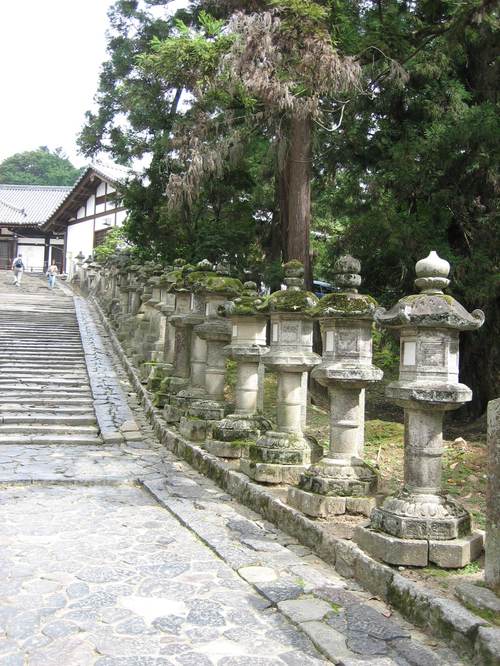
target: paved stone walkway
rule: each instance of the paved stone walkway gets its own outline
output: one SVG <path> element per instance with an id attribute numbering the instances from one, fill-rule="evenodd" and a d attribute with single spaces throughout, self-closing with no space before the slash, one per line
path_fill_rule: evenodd
<path id="1" fill-rule="evenodd" d="M 90 310 L 81 318 L 84 351 L 96 383 L 102 367 L 105 386 L 96 399 L 119 431 L 119 420 L 135 416 L 136 427 L 118 444 L 102 443 L 73 445 L 61 440 L 0 444 L 0 666 L 141 666 L 186 665 L 249 666 L 308 665 L 334 663 L 349 666 L 432 666 L 464 663 L 448 649 L 418 632 L 352 581 L 342 578 L 303 546 L 230 497 L 158 444 L 120 367 L 115 362 L 100 324 L 89 322 Z M 0 302 L 9 302 L 8 318 L 0 306 L 0 341 L 6 320 L 15 317 L 16 308 L 51 309 L 53 304 L 64 304 L 66 322 L 75 320 L 71 297 L 63 293 L 47 294 L 40 278 L 26 276 L 19 295 L 8 284 L 6 275 L 0 274 Z M 9 388 L 0 385 L 2 411 L 9 402 Z M 65 395 L 56 405 L 56 412 L 68 403 Z M 80 384 L 91 392 L 88 377 Z M 54 367 L 54 381 L 60 376 Z"/>

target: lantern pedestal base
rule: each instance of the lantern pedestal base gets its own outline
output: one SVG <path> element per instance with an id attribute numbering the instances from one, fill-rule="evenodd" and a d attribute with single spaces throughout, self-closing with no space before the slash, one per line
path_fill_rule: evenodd
<path id="1" fill-rule="evenodd" d="M 182 389 L 175 394 L 171 396 L 170 404 L 178 409 L 180 413 L 187 414 L 191 406 L 195 401 L 199 401 L 206 397 L 206 391 L 202 388 L 191 387 Z"/>
<path id="2" fill-rule="evenodd" d="M 479 557 L 483 548 L 483 535 L 479 532 L 474 532 L 464 537 L 444 541 L 421 539 L 403 539 L 379 532 L 367 527 L 355 527 L 353 539 L 359 547 L 374 557 L 392 565 L 413 566 L 427 566 L 431 563 L 443 568 L 462 568 Z"/>
<path id="3" fill-rule="evenodd" d="M 236 440 L 256 440 L 263 433 L 268 431 L 271 427 L 271 423 L 263 417 L 258 415 L 230 414 L 221 421 L 214 430 L 214 438 L 227 442 L 232 442 Z"/>
<path id="4" fill-rule="evenodd" d="M 215 400 L 205 399 L 192 400 L 188 410 L 188 416 L 208 421 L 219 421 L 223 419 L 225 414 L 224 403 Z"/>
<path id="5" fill-rule="evenodd" d="M 165 420 L 168 424 L 174 424 L 179 423 L 180 419 L 182 415 L 181 411 L 176 407 L 170 404 L 165 404 L 163 410 L 163 416 Z"/>
<path id="6" fill-rule="evenodd" d="M 322 450 L 315 440 L 310 439 L 290 433 L 273 431 L 268 431 L 259 438 L 257 442 L 249 446 L 248 460 L 241 460 L 241 471 L 256 481 L 267 483 L 282 483 L 297 484 L 301 475 L 312 462 L 316 462 L 320 457 Z"/>
<path id="7" fill-rule="evenodd" d="M 141 380 L 146 381 L 148 390 L 153 391 L 157 391 L 160 389 L 162 381 L 174 370 L 172 364 L 147 362 L 140 367 Z"/>
<path id="8" fill-rule="evenodd" d="M 354 513 L 369 516 L 372 510 L 376 505 L 373 495 L 377 485 L 377 477 L 374 471 L 360 459 L 353 457 L 347 459 L 323 458 L 320 463 L 313 465 L 300 477 L 298 488 L 290 488 L 288 494 L 288 503 L 308 515 L 315 517 L 325 517 L 347 513 Z"/>
<path id="9" fill-rule="evenodd" d="M 376 501 L 374 497 L 360 497 L 330 496 L 322 495 L 317 493 L 305 491 L 299 488 L 288 488 L 287 503 L 300 511 L 306 515 L 313 517 L 327 518 L 331 516 L 345 514 L 360 514 L 369 517 L 376 505 Z"/>
<path id="10" fill-rule="evenodd" d="M 253 462 L 247 459 L 242 458 L 240 462 L 240 471 L 245 474 L 250 478 L 260 483 L 277 484 L 295 484 L 299 481 L 300 476 L 306 469 L 306 465 L 286 465 L 266 463 Z"/>
<path id="11" fill-rule="evenodd" d="M 211 453 L 219 457 L 228 458 L 248 458 L 249 452 L 249 448 L 262 433 L 267 431 L 271 427 L 271 423 L 263 417 L 258 415 L 230 414 L 214 425 L 213 432 L 213 439 L 206 442 L 204 448 Z"/>
<path id="12" fill-rule="evenodd" d="M 394 496 L 387 497 L 380 508 L 375 509 L 371 517 L 371 527 L 382 532 L 403 539 L 449 540 L 464 537 L 470 534 L 471 524 L 470 514 L 451 497 L 432 493 L 426 494 L 412 493 L 404 490 Z"/>
<path id="13" fill-rule="evenodd" d="M 179 433 L 185 438 L 194 442 L 204 442 L 208 436 L 209 426 L 209 422 L 199 419 L 182 416 L 179 423 Z"/>
<path id="14" fill-rule="evenodd" d="M 189 379 L 184 377 L 171 376 L 167 376 L 162 380 L 160 388 L 161 391 L 170 395 L 175 395 L 180 391 L 189 387 Z"/>
<path id="15" fill-rule="evenodd" d="M 224 441 L 212 439 L 209 439 L 204 442 L 203 447 L 206 451 L 218 457 L 223 458 L 239 459 L 248 456 L 249 445 L 254 442 L 242 440 L 228 441 Z"/>

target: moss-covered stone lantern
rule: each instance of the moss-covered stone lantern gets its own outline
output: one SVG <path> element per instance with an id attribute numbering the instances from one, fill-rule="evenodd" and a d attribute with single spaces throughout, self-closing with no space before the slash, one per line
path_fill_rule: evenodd
<path id="1" fill-rule="evenodd" d="M 304 289 L 304 269 L 301 263 L 294 260 L 284 265 L 286 289 L 272 293 L 257 310 L 270 315 L 270 347 L 262 360 L 266 367 L 277 373 L 278 378 L 276 422 L 276 429 L 268 431 L 259 438 L 256 443 L 249 446 L 248 458 L 241 458 L 241 471 L 257 481 L 268 483 L 297 483 L 300 475 L 312 461 L 311 451 L 314 444 L 303 435 L 303 428 L 307 402 L 307 376 L 309 371 L 321 361 L 320 357 L 312 351 L 313 335 L 313 319 L 309 313 L 310 309 L 319 303 L 317 297 Z"/>
<path id="2" fill-rule="evenodd" d="M 158 330 L 151 352 L 151 360 L 156 363 L 163 364 L 167 364 L 165 349 L 167 345 L 166 339 L 170 332 L 168 324 L 169 317 L 175 313 L 175 295 L 170 291 L 173 283 L 170 277 L 172 270 L 172 266 L 167 266 L 158 278 L 159 294 L 157 303 L 155 302 L 154 306 L 158 313 L 158 319 L 157 326 Z M 152 328 L 156 328 L 155 324 Z"/>
<path id="3" fill-rule="evenodd" d="M 223 349 L 231 339 L 231 328 L 229 322 L 219 314 L 219 307 L 241 293 L 242 287 L 240 280 L 229 276 L 228 268 L 222 264 L 218 264 L 215 271 L 199 276 L 190 276 L 190 283 L 194 294 L 204 302 L 204 321 L 195 326 L 194 332 L 206 345 L 206 362 L 203 395 L 190 401 L 187 411 L 187 416 L 181 420 L 180 431 L 184 436 L 197 441 L 203 440 L 208 436 L 212 423 L 223 418 L 226 409 L 224 397 L 226 370 L 226 356 Z"/>
<path id="4" fill-rule="evenodd" d="M 449 263 L 432 251 L 427 258 L 417 262 L 415 285 L 422 293 L 402 298 L 390 311 L 378 310 L 374 316 L 380 325 L 400 333 L 400 365 L 399 380 L 388 385 L 386 395 L 405 410 L 404 487 L 396 494 L 386 498 L 382 506 L 372 511 L 370 527 L 356 529 L 355 538 L 359 545 L 386 562 L 393 564 L 424 566 L 431 562 L 442 567 L 462 567 L 480 554 L 483 540 L 481 533 L 471 533 L 471 516 L 456 500 L 443 492 L 441 479 L 443 447 L 442 425 L 444 412 L 456 409 L 472 398 L 470 388 L 459 382 L 459 332 L 478 329 L 484 323 L 484 314 L 479 309 L 470 314 L 453 298 L 442 293 L 448 285 Z"/>
<path id="5" fill-rule="evenodd" d="M 257 293 L 257 285 L 253 282 L 244 282 L 242 295 L 221 307 L 222 314 L 228 318 L 231 324 L 231 342 L 224 350 L 236 363 L 235 410 L 214 426 L 212 438 L 205 441 L 204 448 L 215 455 L 228 458 L 238 458 L 248 453 L 248 446 L 272 426 L 270 422 L 258 413 L 259 377 L 259 365 L 266 350 L 267 316 L 256 309 L 262 302 Z"/>
<path id="6" fill-rule="evenodd" d="M 193 323 L 191 317 L 196 311 L 196 304 L 191 291 L 186 285 L 186 276 L 195 269 L 193 265 L 178 262 L 171 276 L 172 282 L 172 291 L 175 295 L 175 312 L 170 318 L 170 322 L 174 327 L 175 331 L 174 338 L 174 351 L 173 366 L 171 372 L 161 380 L 160 390 L 155 393 L 155 403 L 160 406 L 165 406 L 164 416 L 169 422 L 170 412 L 168 402 L 171 395 L 188 386 L 190 375 L 191 336 Z"/>
<path id="7" fill-rule="evenodd" d="M 185 277 L 186 287 L 191 291 L 193 308 L 190 318 L 191 330 L 190 375 L 189 385 L 179 391 L 171 397 L 170 404 L 172 409 L 176 409 L 176 420 L 182 419 L 191 403 L 206 396 L 205 384 L 206 380 L 207 352 L 207 345 L 206 340 L 198 335 L 196 328 L 206 320 L 207 304 L 206 294 L 200 285 L 208 283 L 215 275 L 211 261 L 203 260 L 196 265 L 196 269 Z"/>
<path id="8" fill-rule="evenodd" d="M 364 392 L 366 387 L 382 378 L 382 371 L 372 365 L 372 324 L 377 303 L 372 297 L 357 293 L 361 282 L 359 261 L 349 256 L 343 256 L 335 265 L 336 283 L 340 291 L 323 297 L 310 313 L 320 321 L 323 346 L 322 362 L 312 370 L 312 377 L 328 389 L 330 408 L 330 438 L 329 451 L 319 463 L 313 465 L 301 475 L 298 488 L 288 488 L 288 502 L 309 516 L 326 517 L 347 512 L 369 514 L 376 504 L 373 495 L 376 488 L 377 478 L 375 472 L 363 461 L 364 435 Z"/>

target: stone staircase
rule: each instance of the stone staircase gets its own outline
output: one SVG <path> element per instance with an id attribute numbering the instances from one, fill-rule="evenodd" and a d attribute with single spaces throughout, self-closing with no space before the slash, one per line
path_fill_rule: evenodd
<path id="1" fill-rule="evenodd" d="M 72 298 L 58 291 L 34 294 L 13 293 L 4 294 L 0 306 L 0 444 L 83 444 L 88 445 L 101 444 L 79 330 Z"/>

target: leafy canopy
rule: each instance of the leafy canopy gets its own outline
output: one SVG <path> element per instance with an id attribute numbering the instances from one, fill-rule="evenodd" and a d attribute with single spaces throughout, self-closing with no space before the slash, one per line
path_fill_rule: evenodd
<path id="1" fill-rule="evenodd" d="M 0 183 L 5 184 L 63 186 L 73 185 L 83 171 L 73 166 L 60 147 L 51 152 L 48 147 L 42 146 L 36 150 L 17 153 L 6 159 L 0 165 Z"/>

